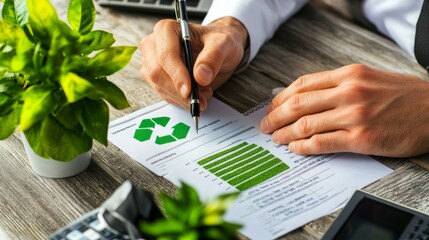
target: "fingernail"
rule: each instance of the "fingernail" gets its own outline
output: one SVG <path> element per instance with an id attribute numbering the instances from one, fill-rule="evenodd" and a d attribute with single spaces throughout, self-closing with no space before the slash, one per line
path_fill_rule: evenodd
<path id="1" fill-rule="evenodd" d="M 274 142 L 274 143 L 278 144 L 279 138 L 278 133 L 279 135 L 278 131 L 275 131 L 272 135 L 272 139 Z"/>
<path id="2" fill-rule="evenodd" d="M 187 88 L 185 84 L 182 84 L 180 88 L 180 91 L 182 95 L 184 98 L 188 97 L 188 95 Z"/>
<path id="3" fill-rule="evenodd" d="M 213 72 L 209 66 L 205 64 L 200 64 L 202 65 L 199 65 L 196 71 L 196 73 L 200 78 L 203 83 L 207 85 L 210 84 L 213 78 Z"/>
<path id="4" fill-rule="evenodd" d="M 265 133 L 267 133 L 268 127 L 268 123 L 265 117 L 261 122 L 260 125 L 260 130 Z"/>

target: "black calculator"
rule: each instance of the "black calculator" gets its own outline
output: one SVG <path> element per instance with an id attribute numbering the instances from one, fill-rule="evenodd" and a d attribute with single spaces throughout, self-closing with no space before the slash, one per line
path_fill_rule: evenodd
<path id="1" fill-rule="evenodd" d="M 157 13 L 174 15 L 175 4 L 175 0 L 99 0 L 98 2 L 100 6 L 106 7 L 110 7 L 116 9 L 121 9 L 151 13 Z M 213 0 L 186 0 L 187 12 L 189 16 L 200 17 L 204 17 L 207 13 L 211 5 Z"/>
<path id="2" fill-rule="evenodd" d="M 342 239 L 355 240 L 395 240 L 399 239 L 410 240 L 429 240 L 429 215 L 416 210 L 370 194 L 362 191 L 356 191 L 350 200 L 335 221 L 322 238 L 322 240 L 338 240 Z"/>
<path id="3" fill-rule="evenodd" d="M 85 214 L 75 221 L 65 226 L 54 233 L 50 237 L 51 240 L 121 240 L 148 239 L 148 236 L 144 236 L 138 229 L 138 224 L 143 220 L 150 222 L 163 216 L 161 211 L 154 202 L 152 194 L 144 190 L 139 189 L 132 185 L 130 181 L 125 181 L 100 207 Z"/>

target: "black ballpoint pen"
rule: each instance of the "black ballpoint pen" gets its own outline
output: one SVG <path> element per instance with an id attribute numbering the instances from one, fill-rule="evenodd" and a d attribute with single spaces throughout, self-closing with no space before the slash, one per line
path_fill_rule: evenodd
<path id="1" fill-rule="evenodd" d="M 180 25 L 181 32 L 182 38 L 182 43 L 184 51 L 185 61 L 190 77 L 191 81 L 190 106 L 190 112 L 195 124 L 196 131 L 198 134 L 198 125 L 200 114 L 199 98 L 199 94 L 198 85 L 194 78 L 193 71 L 194 64 L 193 61 L 193 55 L 191 45 L 190 34 L 188 24 L 188 18 L 186 8 L 186 0 L 176 0 L 175 10 L 176 18 Z"/>

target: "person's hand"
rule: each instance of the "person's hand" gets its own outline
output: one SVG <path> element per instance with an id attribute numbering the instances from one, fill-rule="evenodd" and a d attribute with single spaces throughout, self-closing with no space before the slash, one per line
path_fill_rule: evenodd
<path id="1" fill-rule="evenodd" d="M 206 26 L 194 24 L 190 24 L 191 41 L 194 54 L 196 58 L 193 71 L 195 79 L 200 86 L 199 90 L 200 94 L 200 108 L 203 112 L 207 106 L 207 100 L 212 96 L 213 91 L 229 79 L 238 65 L 242 60 L 247 42 L 248 34 L 246 28 L 237 20 L 231 17 L 226 17 L 217 20 Z M 140 74 L 143 79 L 166 101 L 183 107 L 189 109 L 190 79 L 188 71 L 184 63 L 183 56 L 183 51 L 181 47 L 180 28 L 176 20 L 162 20 L 155 25 L 153 33 L 144 38 L 141 42 L 140 46 L 143 56 Z"/>
<path id="2" fill-rule="evenodd" d="M 394 157 L 407 157 L 429 152 L 429 84 L 415 76 L 383 71 L 357 64 L 343 67 L 336 70 L 323 72 L 302 76 L 275 97 L 268 108 L 266 117 L 261 121 L 260 130 L 266 133 L 273 133 L 272 137 L 274 142 L 281 144 L 288 144 L 290 150 L 301 155 L 341 152 L 349 152 Z"/>

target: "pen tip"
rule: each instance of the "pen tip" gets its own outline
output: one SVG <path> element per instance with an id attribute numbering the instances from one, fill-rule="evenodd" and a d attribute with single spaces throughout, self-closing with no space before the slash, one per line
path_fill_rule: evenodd
<path id="1" fill-rule="evenodd" d="M 198 117 L 193 117 L 193 118 L 195 125 L 196 132 L 198 135 L 198 119 L 199 121 Z"/>

